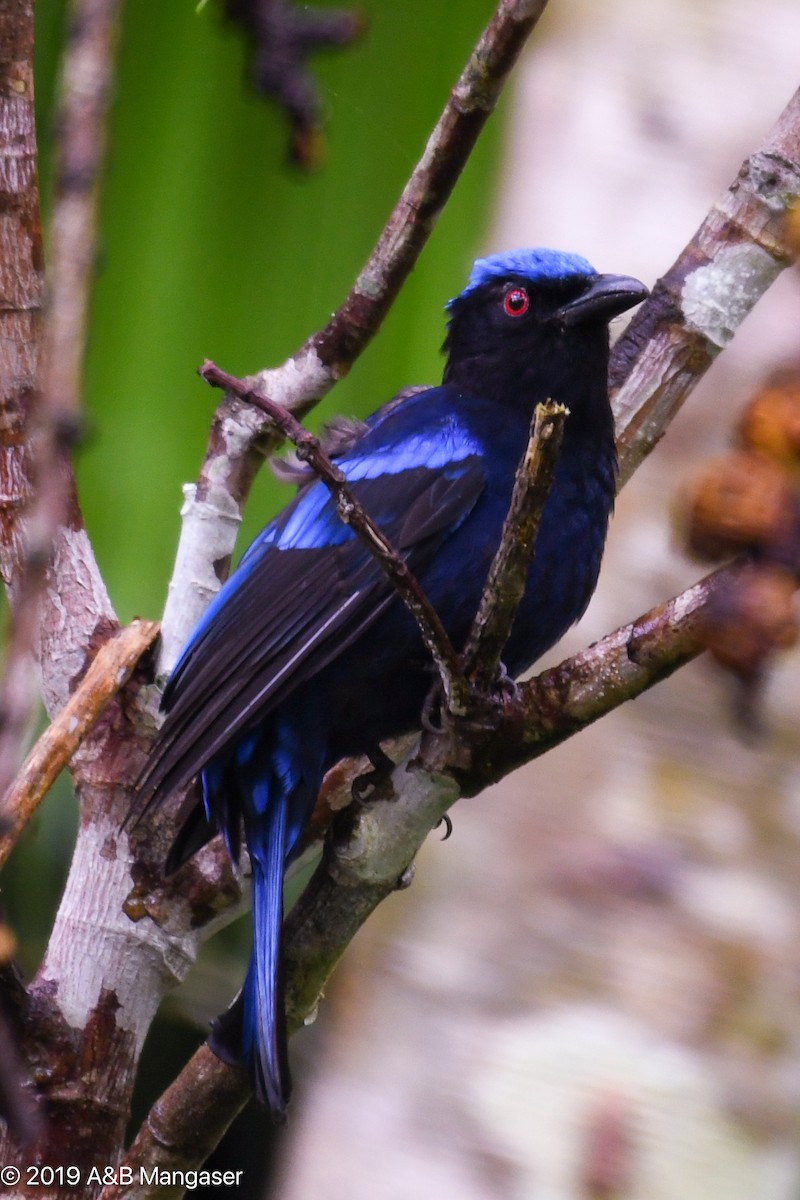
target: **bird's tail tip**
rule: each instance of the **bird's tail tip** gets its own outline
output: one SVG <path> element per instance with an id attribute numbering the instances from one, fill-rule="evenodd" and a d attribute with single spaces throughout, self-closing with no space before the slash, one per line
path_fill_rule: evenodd
<path id="1" fill-rule="evenodd" d="M 257 1099 L 268 1109 L 273 1120 L 281 1124 L 285 1122 L 292 1088 L 284 1029 L 263 1028 L 259 1037 L 256 1024 L 262 1017 L 255 1006 L 256 1001 L 253 968 L 252 963 L 244 986 L 229 1008 L 212 1022 L 208 1042 L 210 1048 L 217 1057 L 232 1067 L 241 1068 L 247 1071 Z"/>

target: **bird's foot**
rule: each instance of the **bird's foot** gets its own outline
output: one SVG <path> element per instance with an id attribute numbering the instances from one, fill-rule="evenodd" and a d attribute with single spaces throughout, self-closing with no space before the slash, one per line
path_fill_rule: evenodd
<path id="1" fill-rule="evenodd" d="M 364 802 L 369 794 L 387 780 L 393 771 L 396 764 L 378 745 L 367 752 L 367 756 L 374 769 L 365 772 L 353 779 L 351 786 L 351 794 L 354 801 L 358 803 Z"/>
<path id="2" fill-rule="evenodd" d="M 496 678 L 492 689 L 498 694 L 501 701 L 512 701 L 517 698 L 519 689 L 517 683 L 509 674 L 505 664 L 501 661 L 499 664 Z"/>
<path id="3" fill-rule="evenodd" d="M 495 720 L 497 713 L 506 703 L 515 701 L 518 696 L 518 685 L 508 672 L 504 664 L 500 661 L 495 679 L 487 692 L 472 689 L 466 721 L 481 727 Z M 445 729 L 445 719 L 442 709 L 442 689 L 438 680 L 433 686 L 426 697 L 421 714 L 421 724 L 424 731 L 433 735 L 441 735 Z"/>

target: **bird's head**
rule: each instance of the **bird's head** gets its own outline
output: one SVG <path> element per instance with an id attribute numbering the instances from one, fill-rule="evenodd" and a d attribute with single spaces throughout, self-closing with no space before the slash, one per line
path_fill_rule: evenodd
<path id="1" fill-rule="evenodd" d="M 648 294 L 647 288 L 633 277 L 598 273 L 582 256 L 541 248 L 524 248 L 476 260 L 467 287 L 448 304 L 448 331 L 444 349 L 449 357 L 444 380 L 469 387 L 490 378 L 500 387 L 531 372 L 557 379 L 565 372 L 587 367 L 586 355 L 598 358 L 597 366 L 607 366 L 608 324 L 613 317 L 640 303 Z M 541 380 L 546 389 L 554 386 L 550 378 Z"/>

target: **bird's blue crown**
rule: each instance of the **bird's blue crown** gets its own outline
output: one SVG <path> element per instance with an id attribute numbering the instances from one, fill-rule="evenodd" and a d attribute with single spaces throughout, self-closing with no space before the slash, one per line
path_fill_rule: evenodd
<path id="1" fill-rule="evenodd" d="M 540 247 L 528 247 L 500 253 L 476 260 L 473 266 L 467 286 L 459 296 L 449 302 L 448 309 L 458 300 L 493 279 L 514 275 L 524 276 L 533 281 L 566 279 L 572 276 L 589 276 L 595 274 L 595 269 L 583 256 Z"/>

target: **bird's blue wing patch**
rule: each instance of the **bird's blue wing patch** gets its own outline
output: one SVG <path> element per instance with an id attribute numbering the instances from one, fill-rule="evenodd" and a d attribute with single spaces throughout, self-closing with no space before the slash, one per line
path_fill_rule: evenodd
<path id="1" fill-rule="evenodd" d="M 424 432 L 411 431 L 399 440 L 393 440 L 380 420 L 366 430 L 347 454 L 336 461 L 350 483 L 389 477 L 420 468 L 435 471 L 444 471 L 480 454 L 480 447 L 473 436 L 460 425 L 453 414 L 446 414 L 436 425 Z M 194 633 L 200 635 L 228 600 L 230 583 L 270 549 L 311 549 L 342 544 L 354 537 L 352 530 L 341 520 L 328 490 L 322 482 L 317 481 L 304 490 L 286 510 L 259 535 L 244 554 L 236 574 L 215 599 Z M 382 514 L 371 510 L 370 515 L 379 520 Z M 417 394 L 424 397 L 440 390 L 433 389 L 428 393 Z M 410 404 L 418 399 L 416 394 L 405 403 Z"/>
<path id="2" fill-rule="evenodd" d="M 430 470 L 442 470 L 453 464 L 459 463 L 479 453 L 480 448 L 475 439 L 452 418 L 433 430 L 412 434 L 397 444 L 377 446 L 369 455 L 364 453 L 344 461 L 340 465 L 348 480 L 353 482 L 398 474 L 405 471 L 423 468 Z"/>

